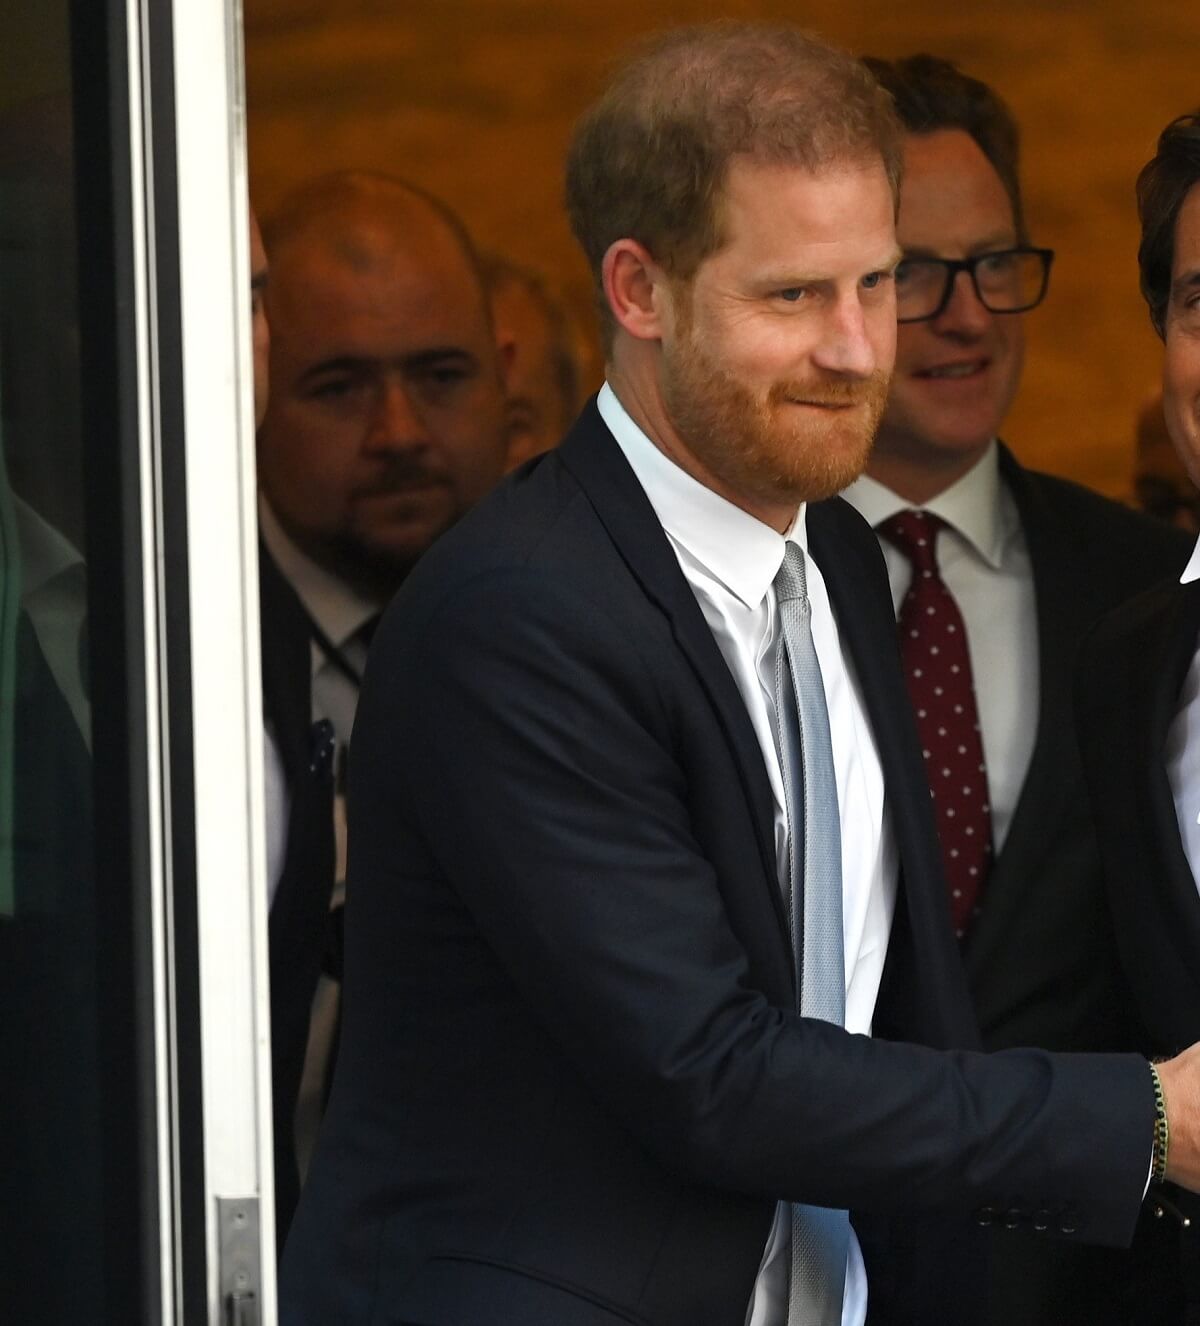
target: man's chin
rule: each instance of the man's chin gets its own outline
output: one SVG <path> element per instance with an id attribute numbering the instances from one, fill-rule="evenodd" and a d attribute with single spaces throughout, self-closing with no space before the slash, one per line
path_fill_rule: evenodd
<path id="1" fill-rule="evenodd" d="M 335 553 L 336 562 L 335 573 L 370 597 L 382 600 L 390 598 L 423 555 L 452 524 L 453 520 L 441 519 L 407 525 L 405 529 L 343 537 L 338 541 Z"/>
<path id="2" fill-rule="evenodd" d="M 793 468 L 780 476 L 780 484 L 786 491 L 788 498 L 798 503 L 822 501 L 840 494 L 865 472 L 871 453 L 871 440 L 857 439 L 852 443 L 840 448 L 831 447 L 806 457 L 804 465 Z"/>

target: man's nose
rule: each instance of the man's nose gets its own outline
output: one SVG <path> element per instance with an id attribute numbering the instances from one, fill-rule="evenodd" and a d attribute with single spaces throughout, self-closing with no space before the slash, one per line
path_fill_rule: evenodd
<path id="1" fill-rule="evenodd" d="M 981 336 L 990 326 L 993 315 L 981 301 L 969 271 L 955 272 L 949 298 L 943 310 L 932 322 L 936 330 L 951 335 L 956 333 L 971 336 Z"/>
<path id="2" fill-rule="evenodd" d="M 880 350 L 872 336 L 867 316 L 858 297 L 849 297 L 838 301 L 831 310 L 822 343 L 813 357 L 816 364 L 830 372 L 852 378 L 866 378 L 880 368 Z"/>
<path id="3" fill-rule="evenodd" d="M 398 380 L 386 380 L 380 384 L 369 424 L 365 441 L 367 450 L 389 452 L 412 450 L 427 445 L 429 434 L 419 402 L 409 386 Z"/>

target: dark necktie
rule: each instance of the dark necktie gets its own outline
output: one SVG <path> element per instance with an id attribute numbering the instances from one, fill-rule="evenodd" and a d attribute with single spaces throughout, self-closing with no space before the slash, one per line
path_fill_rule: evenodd
<path id="1" fill-rule="evenodd" d="M 937 537 L 946 523 L 931 513 L 907 509 L 879 524 L 877 531 L 909 558 L 913 576 L 899 613 L 900 647 L 934 803 L 955 932 L 963 940 L 980 908 L 981 895 L 992 856 L 992 839 L 987 777 L 966 631 L 959 607 L 942 580 L 936 556 Z"/>
<path id="2" fill-rule="evenodd" d="M 329 663 L 357 689 L 361 688 L 366 657 L 381 619 L 382 613 L 376 613 L 370 617 L 347 638 L 340 647 L 334 643 L 313 618 L 309 617 L 309 625 L 313 641 Z"/>

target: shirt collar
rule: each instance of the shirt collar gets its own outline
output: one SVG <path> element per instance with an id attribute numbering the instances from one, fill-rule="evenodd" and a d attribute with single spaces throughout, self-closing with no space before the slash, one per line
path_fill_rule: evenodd
<path id="1" fill-rule="evenodd" d="M 666 456 L 632 419 L 606 381 L 597 398 L 598 410 L 630 465 L 668 535 L 750 609 L 760 606 L 782 563 L 786 537 L 699 482 Z M 801 505 L 787 537 L 807 552 L 805 505 Z"/>
<path id="2" fill-rule="evenodd" d="M 366 622 L 379 613 L 383 605 L 362 595 L 307 556 L 284 531 L 276 515 L 264 497 L 259 495 L 259 527 L 261 536 L 284 577 L 292 586 L 312 620 L 334 646 L 341 648 Z"/>
<path id="3" fill-rule="evenodd" d="M 909 509 L 925 510 L 940 517 L 974 548 L 984 560 L 998 570 L 1002 565 L 1004 549 L 1009 533 L 999 469 L 999 449 L 994 439 L 975 465 L 951 486 L 923 505 L 914 505 L 867 475 L 861 476 L 841 494 L 874 527 L 898 512 Z"/>
<path id="4" fill-rule="evenodd" d="M 1200 579 L 1200 538 L 1198 538 L 1188 562 L 1183 571 L 1180 578 L 1180 584 L 1188 584 Z"/>

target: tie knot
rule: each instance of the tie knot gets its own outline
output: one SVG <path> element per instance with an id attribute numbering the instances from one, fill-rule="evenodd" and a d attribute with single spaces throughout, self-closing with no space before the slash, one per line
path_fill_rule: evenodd
<path id="1" fill-rule="evenodd" d="M 891 516 L 876 527 L 878 532 L 907 556 L 916 572 L 937 571 L 936 547 L 938 533 L 945 523 L 941 518 L 931 512 L 909 509 Z"/>
<path id="2" fill-rule="evenodd" d="M 784 559 L 773 581 L 778 602 L 793 600 L 808 602 L 804 553 L 798 545 L 788 539 L 785 545 Z"/>

